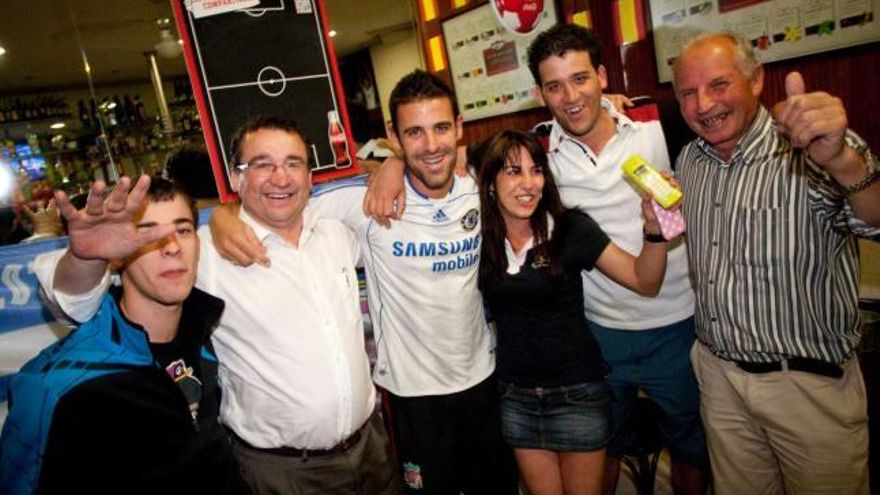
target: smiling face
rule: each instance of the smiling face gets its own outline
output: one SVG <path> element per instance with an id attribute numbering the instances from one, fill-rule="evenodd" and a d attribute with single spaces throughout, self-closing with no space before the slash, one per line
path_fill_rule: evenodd
<path id="1" fill-rule="evenodd" d="M 540 93 L 543 104 L 548 108 L 555 119 L 570 136 L 584 140 L 596 129 L 602 111 L 601 102 L 602 90 L 608 86 L 604 67 L 600 65 L 597 69 L 593 67 L 588 51 L 567 50 L 562 56 L 554 55 L 543 60 L 537 65 L 540 78 Z"/>
<path id="2" fill-rule="evenodd" d="M 542 197 L 543 189 L 545 184 L 544 171 L 541 166 L 536 164 L 525 147 L 519 146 L 511 151 L 497 175 L 494 182 L 495 197 L 502 217 L 509 230 L 514 223 L 528 221 L 537 208 Z"/>
<path id="3" fill-rule="evenodd" d="M 713 36 L 686 49 L 675 63 L 674 71 L 676 96 L 684 119 L 692 130 L 710 144 L 726 160 L 730 158 L 737 144 L 754 120 L 757 113 L 763 81 L 763 70 L 758 66 L 750 79 L 737 64 L 737 53 L 734 45 L 728 38 Z"/>
<path id="4" fill-rule="evenodd" d="M 442 198 L 447 194 L 453 181 L 452 173 L 455 166 L 457 142 L 462 136 L 462 119 L 454 114 L 451 99 L 443 97 L 416 100 L 402 104 L 397 108 L 396 115 L 397 132 L 389 130 L 394 145 L 403 150 L 406 166 L 411 175 L 413 187 L 423 195 L 434 198 Z"/>
<path id="5" fill-rule="evenodd" d="M 271 128 L 263 128 L 246 134 L 242 139 L 239 149 L 240 162 L 252 165 L 242 170 L 235 170 L 233 178 L 244 209 L 257 221 L 274 232 L 286 237 L 292 233 L 298 234 L 302 226 L 302 214 L 309 200 L 311 175 L 308 163 L 307 147 L 301 135 L 284 130 Z M 268 164 L 266 167 L 253 166 L 257 164 Z"/>
<path id="6" fill-rule="evenodd" d="M 159 241 L 143 247 L 123 261 L 124 269 L 121 276 L 125 299 L 127 306 L 156 304 L 165 305 L 178 305 L 188 296 L 195 282 L 197 265 L 199 256 L 199 240 L 196 235 L 192 211 L 186 201 L 180 195 L 176 195 L 172 200 L 146 201 L 135 222 L 138 230 L 145 230 L 166 224 L 175 224 L 176 232 Z"/>

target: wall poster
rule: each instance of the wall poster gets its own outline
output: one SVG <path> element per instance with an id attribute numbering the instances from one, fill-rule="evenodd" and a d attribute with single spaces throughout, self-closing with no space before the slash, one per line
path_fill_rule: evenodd
<path id="1" fill-rule="evenodd" d="M 816 53 L 880 40 L 880 22 L 876 18 L 880 0 L 650 0 L 651 12 L 659 79 L 662 83 L 672 80 L 671 64 L 681 47 L 690 38 L 702 31 L 725 30 L 736 31 L 750 40 L 760 60 L 764 63 Z"/>
<path id="2" fill-rule="evenodd" d="M 502 26 L 489 3 L 445 21 L 442 26 L 452 78 L 460 113 L 466 122 L 537 107 L 541 105 L 532 93 L 535 84 L 527 65 L 527 47 L 537 35 L 555 24 L 558 18 L 553 0 L 545 0 L 544 11 L 536 29 L 527 35 L 515 33 Z"/>
<path id="3" fill-rule="evenodd" d="M 221 199 L 225 202 L 235 198 L 231 185 L 230 143 L 234 131 L 256 114 L 293 118 L 309 144 L 310 159 L 313 163 L 313 183 L 357 174 L 358 169 L 341 82 L 331 41 L 326 35 L 328 23 L 322 0 L 259 0 L 255 6 L 240 8 L 253 2 L 243 0 L 219 1 L 172 0 L 179 33 L 184 42 L 186 61 Z M 200 4 L 202 9 L 223 5 L 236 6 L 235 10 L 219 9 L 205 13 L 197 9 Z"/>

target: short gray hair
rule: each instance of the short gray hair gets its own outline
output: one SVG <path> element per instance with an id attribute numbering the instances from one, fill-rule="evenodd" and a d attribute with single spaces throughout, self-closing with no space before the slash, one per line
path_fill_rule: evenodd
<path id="1" fill-rule="evenodd" d="M 673 74 L 677 71 L 682 55 L 693 48 L 710 40 L 719 38 L 725 39 L 731 43 L 734 49 L 735 55 L 735 63 L 742 73 L 750 80 L 754 78 L 756 69 L 761 65 L 757 58 L 751 43 L 739 34 L 731 31 L 718 31 L 716 32 L 705 32 L 697 35 L 686 42 L 682 47 L 678 55 L 673 63 Z"/>

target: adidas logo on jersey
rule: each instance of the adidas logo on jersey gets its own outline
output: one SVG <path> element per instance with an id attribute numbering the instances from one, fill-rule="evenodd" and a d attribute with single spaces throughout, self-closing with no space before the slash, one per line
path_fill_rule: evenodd
<path id="1" fill-rule="evenodd" d="M 449 218 L 442 209 L 438 209 L 436 213 L 432 216 L 432 220 L 436 223 L 441 223 L 445 222 L 449 220 Z"/>

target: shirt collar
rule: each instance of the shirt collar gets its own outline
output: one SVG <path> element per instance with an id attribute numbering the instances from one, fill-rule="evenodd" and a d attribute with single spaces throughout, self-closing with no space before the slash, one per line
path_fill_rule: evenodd
<path id="1" fill-rule="evenodd" d="M 407 169 L 404 173 L 406 191 L 409 198 L 412 193 L 416 197 L 426 201 L 432 201 L 436 198 L 431 198 L 423 194 L 415 188 L 411 181 L 412 180 L 410 171 Z M 437 200 L 441 200 L 451 196 L 458 178 L 454 170 L 452 171 L 452 183 L 445 197 L 443 198 L 437 198 Z"/>
<path id="2" fill-rule="evenodd" d="M 193 286 L 190 293 L 183 302 L 181 315 L 174 341 L 186 340 L 198 346 L 205 342 L 221 317 L 225 304 L 223 300 L 201 290 Z M 118 314 L 130 327 L 143 332 L 148 341 L 146 331 L 142 325 L 131 321 L 121 310 L 120 302 L 123 292 L 122 286 L 113 285 L 109 289 L 109 294 L 118 308 Z"/>
<path id="3" fill-rule="evenodd" d="M 264 225 L 250 215 L 243 206 L 239 210 L 239 216 L 240 220 L 253 229 L 256 236 L 260 242 L 264 243 L 269 239 L 275 239 L 285 244 L 290 244 L 287 240 Z M 303 228 L 300 235 L 299 244 L 301 245 L 307 241 L 314 229 L 319 216 L 313 209 L 307 206 L 302 213 L 303 217 Z"/>
<path id="4" fill-rule="evenodd" d="M 559 147 L 565 142 L 571 142 L 586 152 L 587 146 L 575 138 L 569 135 L 554 118 L 549 138 L 548 151 L 553 152 L 557 152 Z M 617 134 L 623 133 L 634 127 L 633 121 L 625 115 L 617 111 L 611 101 L 604 97 L 600 101 L 600 106 L 611 115 L 615 123 Z"/>
<path id="5" fill-rule="evenodd" d="M 763 105 L 759 105 L 756 116 L 752 123 L 736 145 L 730 159 L 725 161 L 718 153 L 713 146 L 700 137 L 697 138 L 696 143 L 703 152 L 718 162 L 723 166 L 729 166 L 734 163 L 739 163 L 747 165 L 755 161 L 753 159 L 760 148 L 760 142 L 768 136 L 772 138 L 777 135 L 773 129 L 774 122 L 770 114 Z"/>

